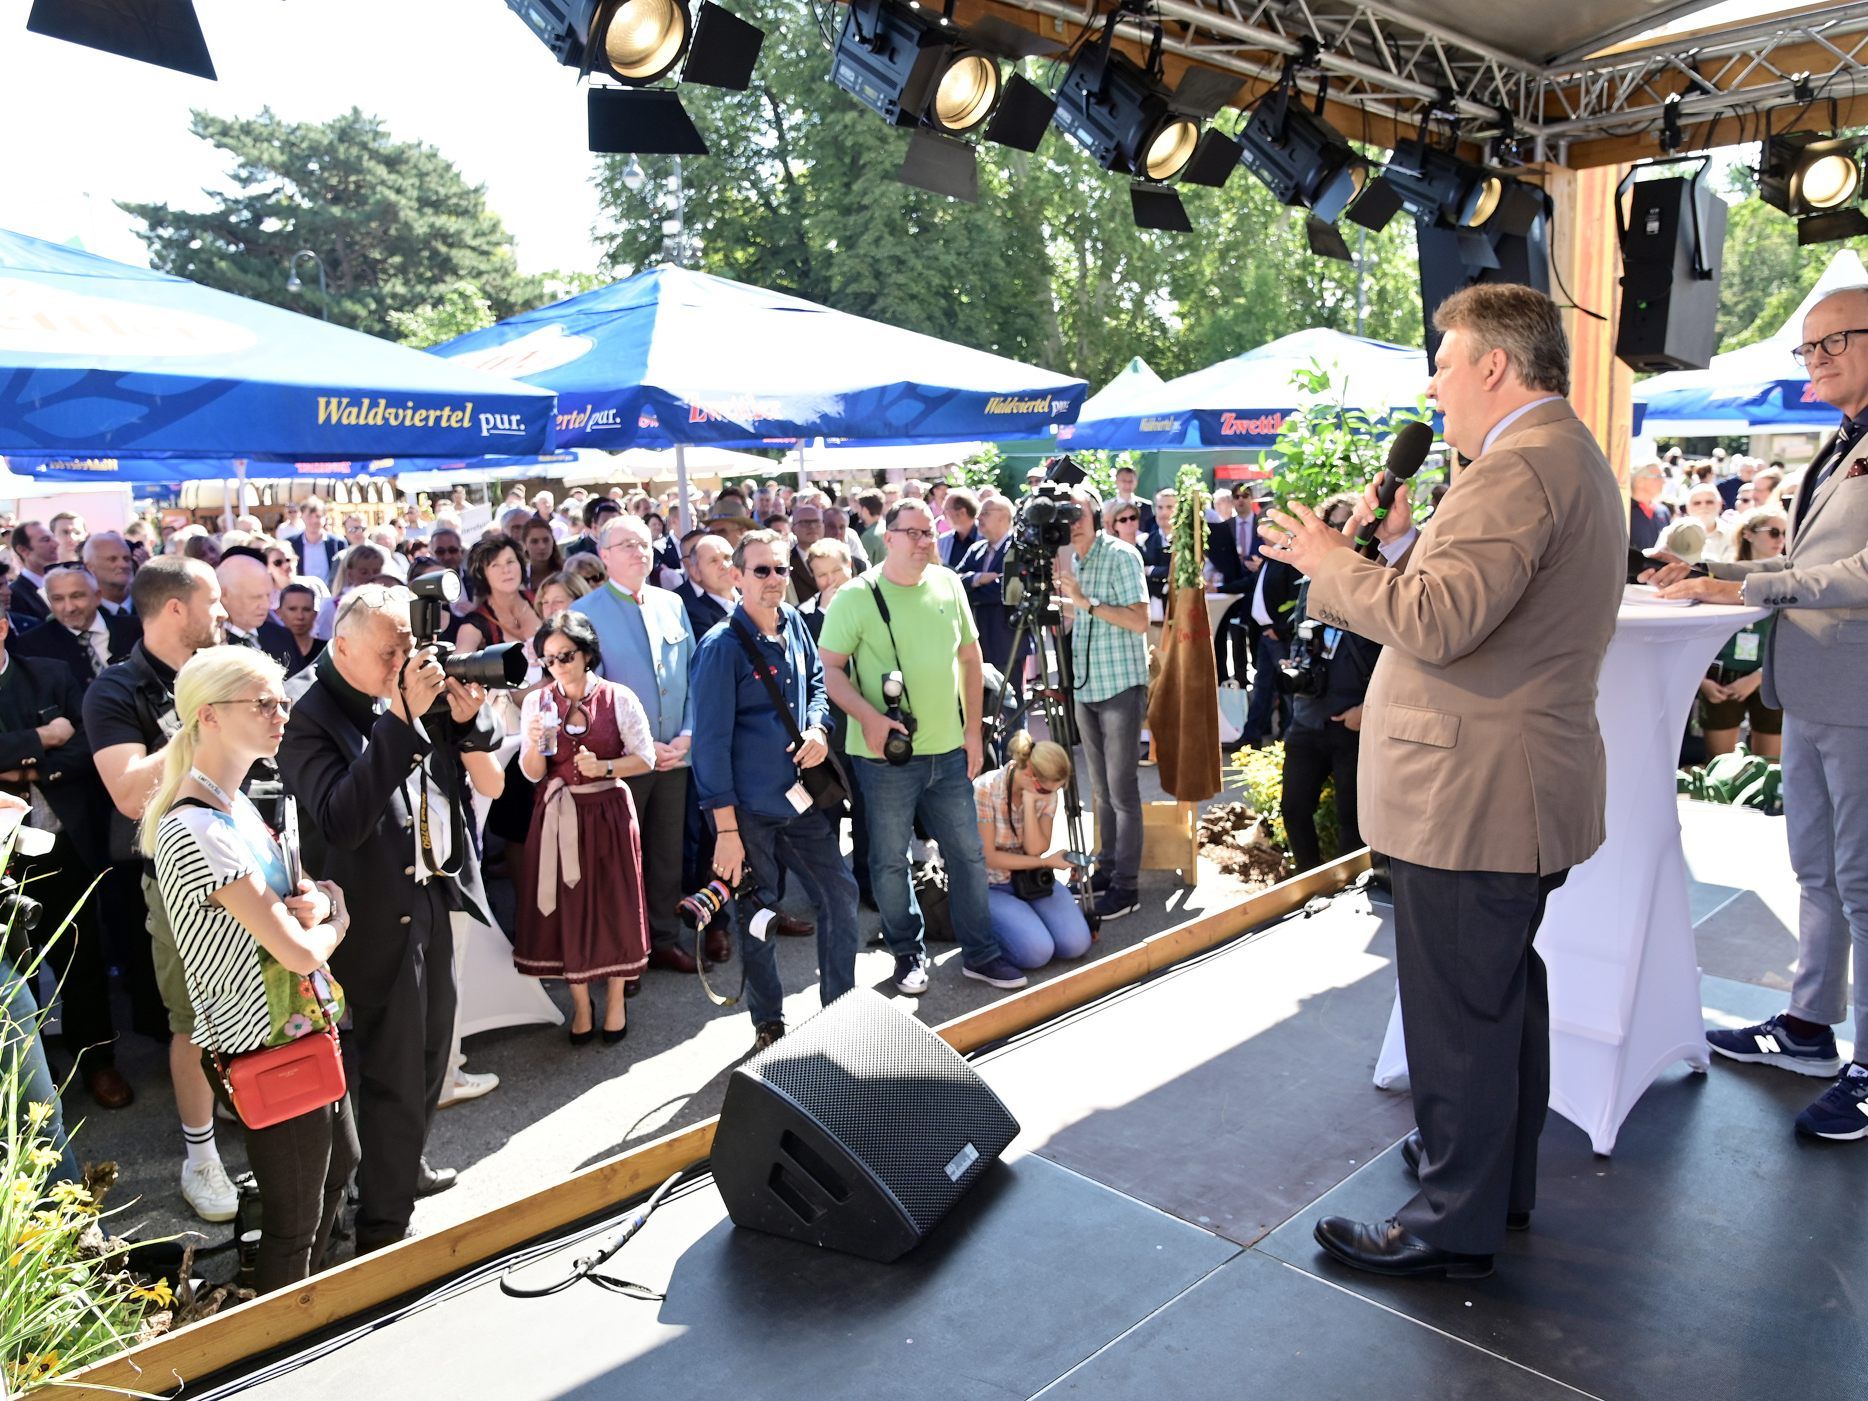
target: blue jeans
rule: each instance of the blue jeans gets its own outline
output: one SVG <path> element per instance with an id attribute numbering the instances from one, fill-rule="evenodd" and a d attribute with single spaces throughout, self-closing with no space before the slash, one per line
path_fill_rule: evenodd
<path id="1" fill-rule="evenodd" d="M 1066 886 L 1057 883 L 1052 893 L 1041 901 L 1028 902 L 1013 894 L 1010 882 L 989 886 L 989 903 L 993 931 L 1008 959 L 1022 969 L 1041 968 L 1053 958 L 1076 959 L 1088 952 L 1092 939 L 1087 920 Z"/>
<path id="2" fill-rule="evenodd" d="M 1076 715 L 1094 799 L 1097 864 L 1110 870 L 1112 886 L 1133 892 L 1138 886 L 1143 843 L 1142 807 L 1139 789 L 1140 733 L 1146 718 L 1146 687 L 1137 685 L 1099 702 L 1077 702 Z"/>
<path id="3" fill-rule="evenodd" d="M 39 1010 L 27 980 L 13 969 L 7 960 L 0 957 L 0 1055 L 9 1060 L 16 1058 L 21 1109 L 34 1102 L 49 1104 L 52 1113 L 41 1131 L 60 1156 L 60 1163 L 53 1171 L 49 1180 L 78 1182 L 82 1175 L 69 1143 L 63 1122 L 58 1087 L 54 1081 L 39 1033 Z"/>
<path id="4" fill-rule="evenodd" d="M 796 877 L 815 914 L 821 1002 L 825 1006 L 853 987 L 858 940 L 856 884 L 841 855 L 834 826 L 822 812 L 812 811 L 786 819 L 768 818 L 740 807 L 737 814 L 741 842 L 751 877 L 742 881 L 735 901 L 748 1010 L 754 1025 L 783 1021 L 783 991 L 772 934 L 761 940 L 748 934 L 751 918 L 762 908 L 778 908 L 788 877 Z"/>
<path id="5" fill-rule="evenodd" d="M 1002 955 L 991 929 L 983 853 L 978 833 L 976 806 L 964 748 L 936 756 L 916 757 L 898 768 L 883 761 L 852 757 L 851 767 L 862 790 L 869 837 L 869 867 L 872 891 L 881 914 L 885 943 L 896 957 L 925 955 L 924 923 L 912 886 L 908 853 L 917 815 L 939 848 L 949 883 L 949 907 L 965 964 L 978 969 Z"/>

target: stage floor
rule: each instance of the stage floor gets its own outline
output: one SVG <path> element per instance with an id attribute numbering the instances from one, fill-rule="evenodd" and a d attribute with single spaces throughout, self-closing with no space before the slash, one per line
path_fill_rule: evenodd
<path id="1" fill-rule="evenodd" d="M 1819 1082 L 1721 1063 L 1707 1076 L 1668 1070 L 1631 1113 L 1612 1159 L 1593 1156 L 1582 1132 L 1553 1113 L 1542 1144 L 1542 1186 L 1533 1232 L 1511 1238 L 1492 1279 L 1467 1283 L 1382 1281 L 1335 1267 L 1309 1238 L 1318 1215 L 1386 1216 L 1411 1193 L 1394 1145 L 1412 1122 L 1406 1094 L 1378 1092 L 1369 1081 L 1393 992 L 1392 943 L 1382 908 L 1348 892 L 1315 917 L 1294 917 L 981 1057 L 979 1068 L 1024 1125 L 1012 1151 L 921 1250 L 887 1267 L 732 1228 L 706 1178 L 680 1190 L 607 1269 L 667 1294 L 663 1303 L 634 1301 L 583 1283 L 547 1300 L 509 1299 L 492 1283 L 476 1285 L 245 1392 L 257 1396 L 345 1395 L 718 1398 L 1329 1397 L 1592 1397 L 1692 1401 L 1779 1394 L 1860 1396 L 1868 1369 L 1868 1304 L 1860 1287 L 1868 1237 L 1859 1203 L 1868 1147 L 1799 1141 L 1790 1123 Z M 1782 993 L 1708 974 L 1707 1017 L 1751 1019 L 1781 1009 Z M 527 1270 L 527 1283 L 555 1276 L 579 1246 Z"/>

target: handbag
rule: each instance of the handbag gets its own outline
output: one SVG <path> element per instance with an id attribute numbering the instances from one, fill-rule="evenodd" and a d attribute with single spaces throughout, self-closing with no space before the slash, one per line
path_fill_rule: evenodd
<path id="1" fill-rule="evenodd" d="M 327 1032 L 304 1036 L 283 1045 L 254 1050 L 223 1058 L 218 1051 L 211 1052 L 220 1080 L 237 1115 L 247 1129 L 263 1129 L 335 1103 L 346 1094 L 347 1086 L 339 1044 L 334 1006 L 326 999 Z M 323 975 L 314 973 L 312 977 L 323 985 Z"/>
<path id="2" fill-rule="evenodd" d="M 813 809 L 820 811 L 840 810 L 849 798 L 848 786 L 828 753 L 824 761 L 811 767 L 797 769 L 799 780 L 812 800 Z M 803 747 L 803 736 L 769 666 L 759 655 L 752 641 L 734 619 L 729 619 L 729 627 L 745 651 L 755 673 L 765 685 L 775 710 L 781 715 L 792 738 L 795 753 Z"/>

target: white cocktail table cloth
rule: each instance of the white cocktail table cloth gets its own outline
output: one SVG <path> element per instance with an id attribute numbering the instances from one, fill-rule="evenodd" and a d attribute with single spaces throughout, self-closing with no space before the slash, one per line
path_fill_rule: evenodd
<path id="1" fill-rule="evenodd" d="M 1708 1063 L 1675 783 L 1678 748 L 1700 680 L 1728 637 L 1765 611 L 1740 607 L 1625 602 L 1601 672 L 1597 710 L 1608 766 L 1606 841 L 1551 897 L 1535 944 L 1548 969 L 1551 1013 L 1551 1107 L 1586 1131 L 1597 1153 L 1608 1154 L 1632 1105 L 1665 1067 L 1678 1059 L 1703 1072 Z M 1373 1079 L 1385 1089 L 1407 1073 L 1398 997 Z"/>

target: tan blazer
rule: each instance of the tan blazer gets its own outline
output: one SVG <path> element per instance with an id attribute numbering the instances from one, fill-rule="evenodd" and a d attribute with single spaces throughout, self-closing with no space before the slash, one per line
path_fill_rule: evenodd
<path id="1" fill-rule="evenodd" d="M 1565 402 L 1530 409 L 1460 475 L 1398 569 L 1333 551 L 1310 584 L 1308 613 L 1383 644 L 1361 718 L 1358 788 L 1361 833 L 1375 851 L 1445 870 L 1554 873 L 1584 861 L 1604 840 L 1606 764 L 1596 718 L 1597 677 L 1615 626 L 1626 570 L 1628 516 L 1612 471 L 1594 439 Z"/>

